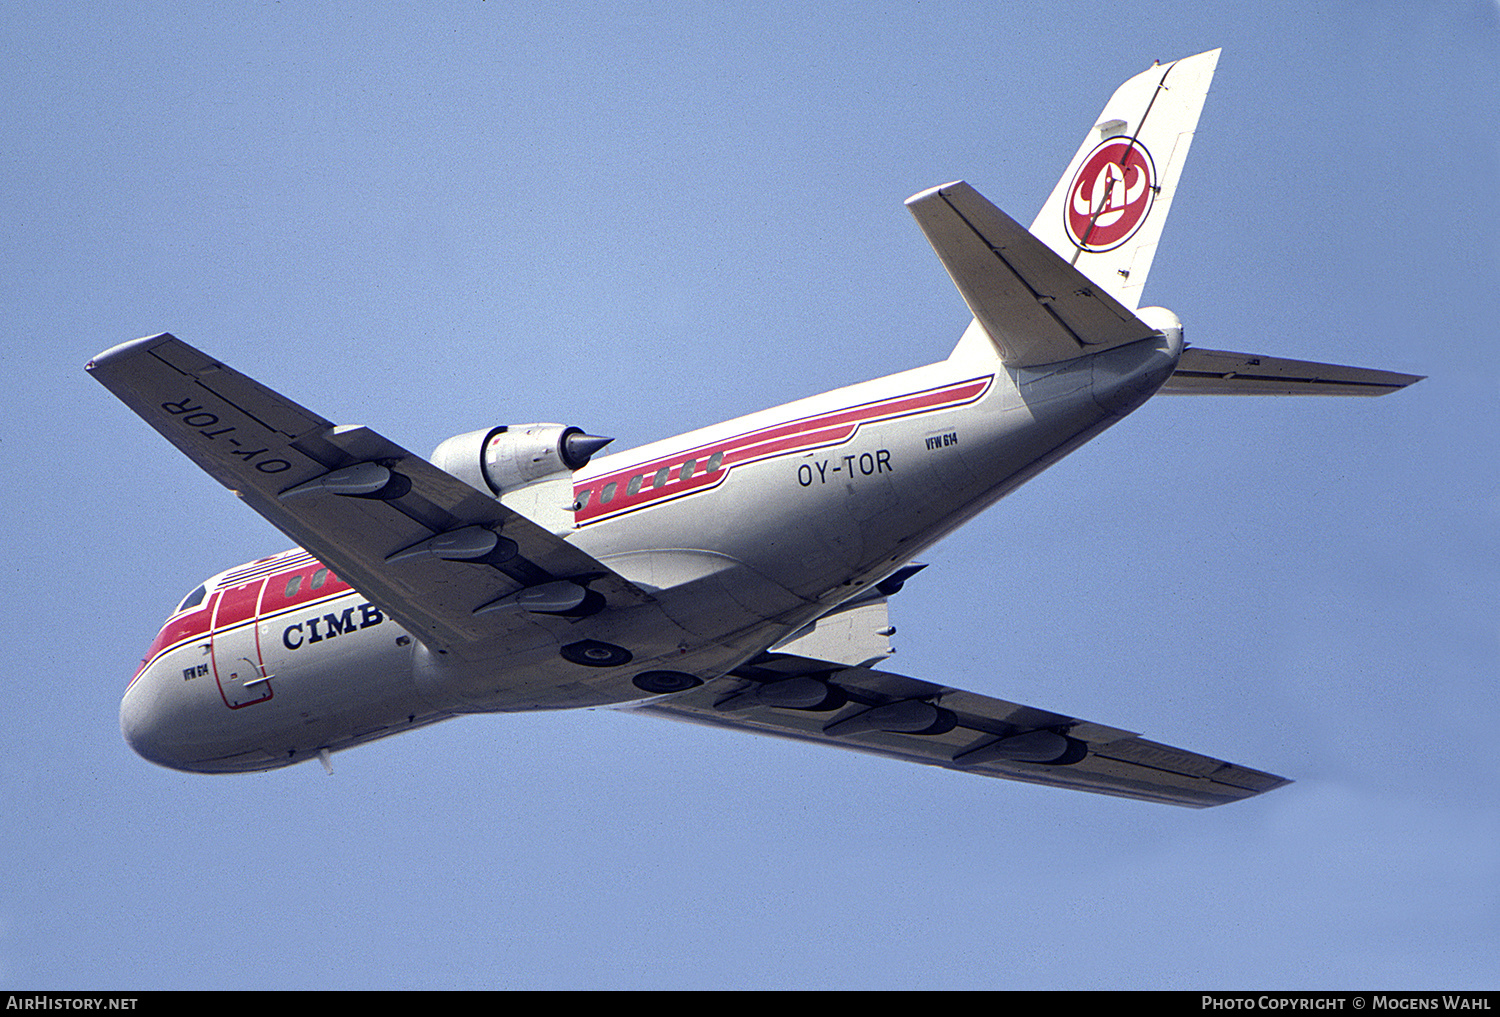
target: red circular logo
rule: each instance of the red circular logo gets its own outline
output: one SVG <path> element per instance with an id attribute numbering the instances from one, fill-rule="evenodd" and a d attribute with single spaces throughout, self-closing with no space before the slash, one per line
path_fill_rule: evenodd
<path id="1" fill-rule="evenodd" d="M 1065 223 L 1069 239 L 1083 251 L 1096 252 L 1111 250 L 1127 241 L 1146 219 L 1155 195 L 1154 168 L 1149 154 L 1138 141 L 1116 137 L 1101 143 L 1086 159 L 1071 184 L 1065 205 Z"/>

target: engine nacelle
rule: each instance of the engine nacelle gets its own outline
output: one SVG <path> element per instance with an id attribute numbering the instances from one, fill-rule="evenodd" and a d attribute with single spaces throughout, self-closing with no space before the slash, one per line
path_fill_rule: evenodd
<path id="1" fill-rule="evenodd" d="M 557 532 L 572 526 L 572 473 L 586 465 L 593 455 L 613 439 L 589 435 L 578 427 L 547 423 L 495 427 L 463 434 L 444 440 L 431 455 L 431 463 L 479 490 L 493 494 L 506 505 Z"/>
<path id="2" fill-rule="evenodd" d="M 558 474 L 570 474 L 588 463 L 592 455 L 612 439 L 588 435 L 578 427 L 544 423 L 496 427 L 455 436 L 444 441 L 434 451 L 430 460 L 440 468 L 482 491 L 500 495 Z"/>

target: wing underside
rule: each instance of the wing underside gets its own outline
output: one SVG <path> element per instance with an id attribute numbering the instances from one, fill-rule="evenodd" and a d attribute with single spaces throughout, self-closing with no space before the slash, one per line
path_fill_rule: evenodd
<path id="1" fill-rule="evenodd" d="M 1190 807 L 1207 807 L 1244 799 L 1290 783 L 1284 778 L 1141 738 L 1135 733 L 883 671 L 782 654 L 766 654 L 718 682 L 634 710 L 656 716 L 819 743 L 982 775 Z M 814 684 L 825 686 L 830 696 L 821 703 L 811 703 L 820 694 Z"/>
<path id="2" fill-rule="evenodd" d="M 90 373 L 203 469 L 422 640 L 437 648 L 484 641 L 562 625 L 565 620 L 517 610 L 481 610 L 527 588 L 570 579 L 603 597 L 608 607 L 624 607 L 644 602 L 648 596 L 600 562 L 487 495 L 364 426 L 338 426 L 165 333 L 127 343 L 102 353 L 89 364 Z"/>

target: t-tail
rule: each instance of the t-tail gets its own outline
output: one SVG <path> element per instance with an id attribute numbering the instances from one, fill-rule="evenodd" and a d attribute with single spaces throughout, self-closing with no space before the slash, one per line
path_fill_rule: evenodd
<path id="1" fill-rule="evenodd" d="M 998 357 L 1009 368 L 1029 368 L 1071 360 L 1135 342 L 1167 338 L 1181 359 L 1159 391 L 1172 394 L 1385 394 L 1420 380 L 1420 376 L 1182 346 L 1179 319 L 1165 308 L 1138 306 L 1221 51 L 1217 49 L 1166 64 L 1157 64 L 1122 84 L 1108 101 L 1028 231 L 961 180 L 924 191 L 906 202 L 975 317 L 953 354 L 955 359 Z"/>

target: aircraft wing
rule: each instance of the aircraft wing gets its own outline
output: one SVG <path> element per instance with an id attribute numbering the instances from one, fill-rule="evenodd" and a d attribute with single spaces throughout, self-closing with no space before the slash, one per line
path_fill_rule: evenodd
<path id="1" fill-rule="evenodd" d="M 1244 799 L 1290 783 L 1287 779 L 1144 739 L 1139 734 L 887 672 L 791 655 L 765 654 L 725 678 L 671 698 L 633 708 L 633 712 L 832 745 L 972 773 L 1150 801 L 1201 808 Z"/>
<path id="2" fill-rule="evenodd" d="M 1423 379 L 1419 376 L 1379 370 L 1292 360 L 1256 355 L 1189 347 L 1185 349 L 1174 373 L 1158 391 L 1163 394 L 1264 395 L 1351 395 L 1374 396 L 1393 392 Z"/>
<path id="3" fill-rule="evenodd" d="M 420 639 L 437 648 L 495 638 L 525 627 L 563 623 L 564 619 L 516 610 L 475 611 L 522 589 L 568 578 L 603 596 L 608 607 L 623 607 L 645 602 L 649 596 L 591 556 L 420 457 L 362 426 L 337 426 L 167 333 L 122 344 L 99 355 L 87 367 L 91 374 L 197 464 Z"/>

